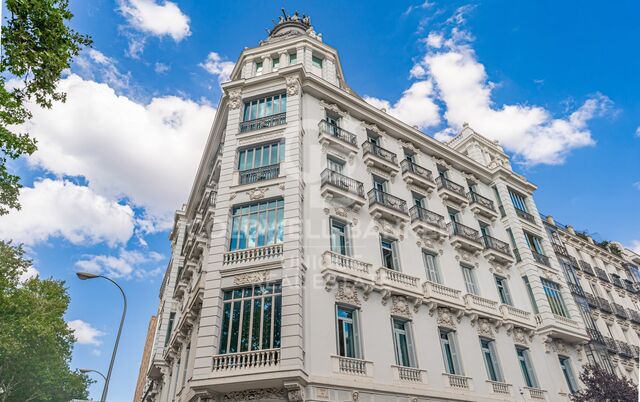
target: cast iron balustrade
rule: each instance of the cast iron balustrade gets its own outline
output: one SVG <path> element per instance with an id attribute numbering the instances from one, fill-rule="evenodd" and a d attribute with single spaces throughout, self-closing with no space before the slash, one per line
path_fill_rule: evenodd
<path id="1" fill-rule="evenodd" d="M 604 281 L 609 282 L 610 281 L 608 277 L 606 272 L 601 268 L 597 267 L 595 267 L 596 276 L 600 279 Z"/>
<path id="2" fill-rule="evenodd" d="M 400 162 L 401 167 L 403 173 L 408 172 L 415 174 L 419 176 L 428 181 L 434 181 L 431 171 L 406 159 Z"/>
<path id="3" fill-rule="evenodd" d="M 251 169 L 245 170 L 239 172 L 239 184 L 248 184 L 255 183 L 261 181 L 273 179 L 279 177 L 280 171 L 280 164 L 274 164 Z"/>
<path id="4" fill-rule="evenodd" d="M 411 222 L 418 220 L 423 222 L 437 227 L 443 229 L 447 228 L 443 216 L 431 211 L 418 206 L 414 206 L 409 209 L 409 211 Z"/>
<path id="5" fill-rule="evenodd" d="M 593 276 L 595 275 L 593 269 L 590 264 L 585 261 L 581 260 L 579 260 L 579 263 L 581 270 L 590 275 Z"/>
<path id="6" fill-rule="evenodd" d="M 627 310 L 630 320 L 637 324 L 640 324 L 640 314 L 638 311 L 631 309 L 629 309 Z"/>
<path id="7" fill-rule="evenodd" d="M 599 307 L 602 311 L 604 311 L 608 313 L 612 313 L 613 311 L 612 307 L 609 301 L 602 297 L 597 297 L 598 301 Z"/>
<path id="8" fill-rule="evenodd" d="M 325 169 L 321 174 L 321 185 L 329 184 L 364 198 L 364 190 L 363 183 L 358 181 L 339 173 L 329 169 Z"/>
<path id="9" fill-rule="evenodd" d="M 629 358 L 633 358 L 634 356 L 634 352 L 631 346 L 625 342 L 617 340 L 617 344 L 618 348 L 618 352 L 621 356 Z"/>
<path id="10" fill-rule="evenodd" d="M 328 134 L 342 141 L 357 147 L 357 137 L 353 134 L 325 120 L 321 120 L 318 125 L 320 132 Z"/>
<path id="11" fill-rule="evenodd" d="M 473 191 L 468 191 L 467 196 L 471 202 L 472 203 L 476 203 L 490 210 L 495 211 L 495 207 L 493 201 Z"/>
<path id="12" fill-rule="evenodd" d="M 257 130 L 265 128 L 277 126 L 286 124 L 286 112 L 282 112 L 284 113 L 280 113 L 251 120 L 240 122 L 240 133 L 243 133 Z"/>
<path id="13" fill-rule="evenodd" d="M 466 239 L 479 243 L 481 242 L 480 237 L 478 230 L 469 227 L 454 221 L 451 221 L 451 233 L 452 235 L 464 237 Z"/>
<path id="14" fill-rule="evenodd" d="M 563 245 L 552 242 L 552 246 L 555 253 L 566 257 L 570 257 L 567 250 Z"/>
<path id="15" fill-rule="evenodd" d="M 507 255 L 511 256 L 510 247 L 508 243 L 487 235 L 484 235 L 483 238 L 485 248 L 492 249 L 500 252 Z"/>
<path id="16" fill-rule="evenodd" d="M 606 337 L 603 337 L 605 342 L 605 345 L 608 351 L 614 353 L 618 353 L 618 348 L 616 340 L 612 338 L 608 337 L 604 336 Z"/>
<path id="17" fill-rule="evenodd" d="M 535 223 L 535 219 L 533 215 L 521 209 L 517 208 L 515 208 L 515 209 L 517 216 L 532 223 Z"/>
<path id="18" fill-rule="evenodd" d="M 611 275 L 611 281 L 615 287 L 616 286 L 622 288 L 624 287 L 622 282 L 619 276 L 615 275 Z"/>
<path id="19" fill-rule="evenodd" d="M 636 293 L 637 291 L 636 287 L 635 287 L 633 282 L 627 279 L 623 279 L 624 287 L 627 291 L 632 293 Z"/>
<path id="20" fill-rule="evenodd" d="M 371 154 L 376 156 L 382 159 L 395 165 L 397 165 L 397 158 L 396 154 L 370 142 L 371 141 L 365 141 L 362 145 L 363 150 L 363 154 Z"/>
<path id="21" fill-rule="evenodd" d="M 531 251 L 534 259 L 537 263 L 544 265 L 549 267 L 550 265 L 549 257 L 536 251 L 532 249 Z"/>
<path id="22" fill-rule="evenodd" d="M 586 328 L 586 330 L 588 334 L 592 341 L 593 341 L 600 344 L 605 344 L 604 338 L 600 332 L 596 329 L 592 328 Z"/>
<path id="23" fill-rule="evenodd" d="M 436 177 L 436 182 L 439 189 L 446 189 L 458 194 L 466 198 L 464 187 L 463 186 L 452 181 L 442 176 Z"/>
<path id="24" fill-rule="evenodd" d="M 593 308 L 599 308 L 599 304 L 597 299 L 593 294 L 585 292 L 585 297 L 588 305 Z"/>
<path id="25" fill-rule="evenodd" d="M 369 200 L 369 205 L 378 204 L 383 206 L 394 210 L 398 212 L 406 214 L 407 212 L 406 201 L 385 192 L 376 189 L 372 189 L 368 192 L 367 196 Z"/>
<path id="26" fill-rule="evenodd" d="M 628 315 L 626 311 L 623 306 L 617 303 L 613 303 L 613 308 L 615 315 L 619 317 L 619 318 L 628 319 Z"/>
<path id="27" fill-rule="evenodd" d="M 584 293 L 582 289 L 579 285 L 569 282 L 568 281 L 568 285 L 571 292 L 575 294 L 580 296 L 584 296 Z"/>

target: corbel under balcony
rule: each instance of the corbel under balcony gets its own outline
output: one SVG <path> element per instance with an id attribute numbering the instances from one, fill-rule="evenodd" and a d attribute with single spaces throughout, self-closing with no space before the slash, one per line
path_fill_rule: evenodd
<path id="1" fill-rule="evenodd" d="M 412 185 L 424 190 L 429 194 L 437 187 L 431 171 L 410 161 L 405 159 L 400 163 L 402 171 L 402 177 L 407 185 Z"/>
<path id="2" fill-rule="evenodd" d="M 323 119 L 318 125 L 318 139 L 325 153 L 328 147 L 348 157 L 351 162 L 358 152 L 359 148 L 356 135 L 349 132 Z"/>
<path id="3" fill-rule="evenodd" d="M 364 191 L 363 183 L 342 174 L 326 168 L 321 174 L 321 196 L 327 200 L 352 209 L 357 212 L 366 202 Z"/>
<path id="4" fill-rule="evenodd" d="M 464 209 L 470 203 L 467 197 L 463 186 L 451 181 L 442 176 L 440 176 L 435 179 L 439 195 L 445 203 L 449 203 L 459 207 L 459 208 Z"/>
<path id="5" fill-rule="evenodd" d="M 409 209 L 409 212 L 412 228 L 420 238 L 425 238 L 432 239 L 436 241 L 441 241 L 448 237 L 448 230 L 443 216 L 429 210 L 416 206 Z"/>

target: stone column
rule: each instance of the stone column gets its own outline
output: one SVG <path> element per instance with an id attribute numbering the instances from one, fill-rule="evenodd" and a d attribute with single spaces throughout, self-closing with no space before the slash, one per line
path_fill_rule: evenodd
<path id="1" fill-rule="evenodd" d="M 272 72 L 272 60 L 270 56 L 264 56 L 262 57 L 263 67 L 263 74 L 266 74 Z"/>
<path id="2" fill-rule="evenodd" d="M 288 66 L 289 64 L 289 54 L 287 50 L 282 50 L 278 52 L 279 56 L 279 68 L 283 68 Z"/>

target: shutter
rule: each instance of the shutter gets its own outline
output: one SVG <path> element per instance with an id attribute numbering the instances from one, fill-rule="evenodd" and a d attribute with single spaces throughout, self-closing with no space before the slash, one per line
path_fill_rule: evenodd
<path id="1" fill-rule="evenodd" d="M 416 357 L 413 345 L 413 341 L 411 327 L 410 322 L 405 322 L 404 325 L 405 335 L 407 342 L 407 349 L 409 357 L 409 365 L 412 367 L 417 367 Z"/>
<path id="2" fill-rule="evenodd" d="M 494 369 L 495 370 L 498 381 L 504 381 L 504 377 L 503 377 L 497 352 L 495 345 L 495 341 L 490 341 L 492 342 L 488 342 L 490 352 Z"/>
<path id="3" fill-rule="evenodd" d="M 524 349 L 526 350 L 523 350 L 523 354 L 527 368 L 527 370 L 531 379 L 532 384 L 534 388 L 538 388 L 538 383 L 532 363 L 528 349 Z"/>
<path id="4" fill-rule="evenodd" d="M 351 237 L 351 225 L 347 223 L 344 228 L 345 247 L 345 251 L 347 256 L 352 256 L 351 243 L 350 239 Z"/>
<path id="5" fill-rule="evenodd" d="M 361 344 L 359 330 L 360 332 L 360 327 L 359 310 L 354 309 L 352 314 L 353 314 L 352 318 L 353 322 L 354 349 L 354 357 L 360 359 L 362 358 L 361 349 Z"/>
<path id="6" fill-rule="evenodd" d="M 399 272 L 400 268 L 399 258 L 398 245 L 397 247 L 398 242 L 395 240 L 391 242 L 392 248 L 393 269 Z"/>
<path id="7" fill-rule="evenodd" d="M 503 290 L 505 295 L 505 298 L 508 304 L 511 305 L 512 305 L 512 301 L 508 286 L 506 277 L 501 280 Z"/>
<path id="8" fill-rule="evenodd" d="M 458 351 L 458 347 L 455 333 L 456 332 L 452 331 L 447 333 L 447 335 L 449 342 L 449 346 L 451 351 L 455 374 L 459 375 L 463 375 L 463 372 L 459 358 Z"/>

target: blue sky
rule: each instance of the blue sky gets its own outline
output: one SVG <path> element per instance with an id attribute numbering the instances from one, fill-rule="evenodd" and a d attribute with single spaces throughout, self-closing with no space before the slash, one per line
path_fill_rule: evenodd
<path id="1" fill-rule="evenodd" d="M 283 6 L 312 15 L 312 23 L 328 44 L 338 49 L 348 84 L 374 104 L 443 140 L 465 121 L 486 136 L 500 140 L 514 160 L 514 168 L 540 187 L 535 196 L 539 209 L 565 223 L 640 249 L 640 79 L 640 56 L 636 50 L 640 29 L 635 20 L 640 4 L 631 0 L 604 7 L 601 2 L 510 2 L 506 1 L 448 2 L 281 2 L 261 1 L 223 2 L 140 0 L 71 0 L 75 28 L 94 37 L 93 51 L 84 51 L 60 85 L 69 95 L 68 102 L 49 111 L 34 110 L 34 120 L 28 127 L 41 146 L 33 157 L 11 164 L 23 177 L 22 210 L 0 219 L 0 237 L 25 242 L 39 275 L 66 280 L 72 300 L 67 318 L 77 330 L 80 342 L 76 345 L 72 365 L 106 371 L 122 304 L 116 289 L 105 281 L 78 282 L 73 273 L 80 268 L 108 274 L 120 281 L 129 296 L 129 311 L 110 392 L 112 401 L 130 401 L 133 392 L 149 317 L 156 312 L 160 283 L 170 255 L 168 235 L 172 212 L 185 201 L 220 94 L 219 85 L 244 47 L 257 45 Z M 102 382 L 91 387 L 92 396 L 98 399 Z"/>

